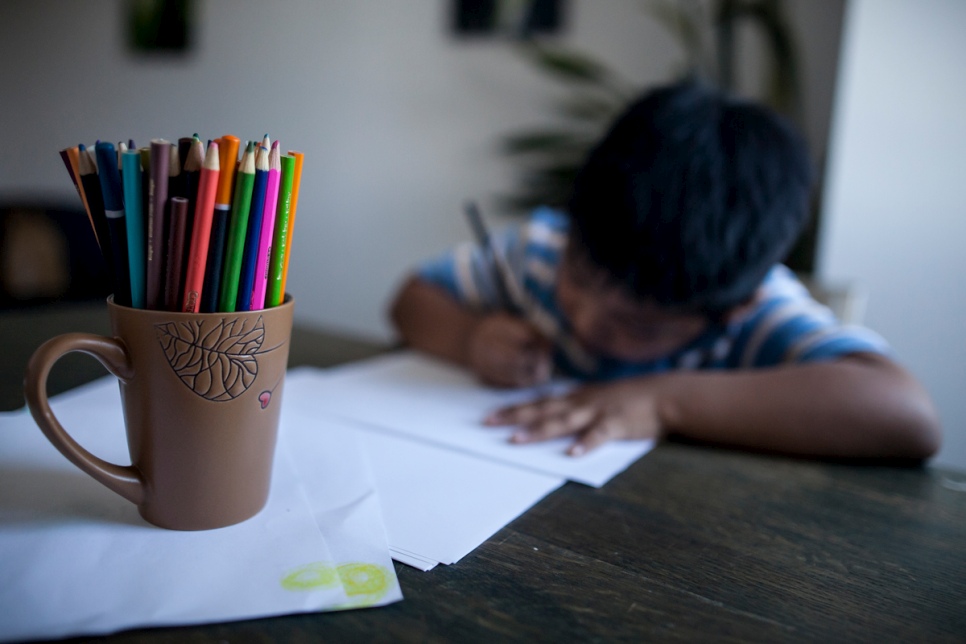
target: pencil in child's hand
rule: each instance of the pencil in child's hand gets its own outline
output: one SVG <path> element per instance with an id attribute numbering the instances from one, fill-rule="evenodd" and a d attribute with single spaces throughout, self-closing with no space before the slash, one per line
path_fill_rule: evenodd
<path id="1" fill-rule="evenodd" d="M 236 179 L 223 268 L 220 289 L 218 311 L 231 312 L 235 311 L 250 210 L 255 176 L 255 152 L 253 142 L 249 141 L 240 161 Z"/>
<path id="2" fill-rule="evenodd" d="M 495 281 L 502 304 L 511 311 L 523 317 L 545 337 L 557 344 L 573 363 L 589 371 L 595 369 L 596 361 L 573 337 L 568 334 L 549 316 L 543 310 L 536 306 L 513 276 L 505 257 L 501 254 L 494 244 L 480 212 L 475 202 L 471 201 L 465 205 L 465 211 L 482 251 L 490 256 L 495 270 Z"/>
<path id="3" fill-rule="evenodd" d="M 274 232 L 281 170 L 279 143 L 276 139 L 269 154 L 269 173 L 256 262 L 255 277 L 252 291 L 251 310 L 259 310 L 265 308 L 265 298 L 269 269 L 269 263 Z"/>

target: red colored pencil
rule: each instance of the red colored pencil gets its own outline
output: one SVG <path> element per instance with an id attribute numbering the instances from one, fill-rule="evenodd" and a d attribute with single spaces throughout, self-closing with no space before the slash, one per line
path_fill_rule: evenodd
<path id="1" fill-rule="evenodd" d="M 182 309 L 185 312 L 198 312 L 199 310 L 204 279 L 213 214 L 220 170 L 218 143 L 212 140 L 208 147 L 199 180 L 198 192 L 192 232 Z"/>

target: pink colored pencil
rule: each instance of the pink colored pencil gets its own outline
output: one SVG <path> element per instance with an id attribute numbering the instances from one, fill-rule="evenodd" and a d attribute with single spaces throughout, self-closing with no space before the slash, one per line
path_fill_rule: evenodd
<path id="1" fill-rule="evenodd" d="M 269 157 L 269 170 L 263 217 L 261 228 L 256 265 L 255 279 L 251 299 L 251 311 L 264 309 L 270 263 L 271 248 L 280 182 L 281 167 L 279 143 L 277 139 L 272 145 Z"/>
<path id="2" fill-rule="evenodd" d="M 198 312 L 199 310 L 208 252 L 209 241 L 220 171 L 218 144 L 212 140 L 208 147 L 200 174 L 185 283 L 182 310 L 186 312 Z"/>

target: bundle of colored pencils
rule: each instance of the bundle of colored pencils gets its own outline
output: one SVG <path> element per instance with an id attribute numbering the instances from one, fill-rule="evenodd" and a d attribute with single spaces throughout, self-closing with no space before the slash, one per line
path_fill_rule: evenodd
<path id="1" fill-rule="evenodd" d="M 137 148 L 133 141 L 116 145 L 99 140 L 92 149 L 82 144 L 61 151 L 61 156 L 85 208 L 114 283 L 114 301 L 118 304 L 148 309 L 193 312 L 224 312 L 257 310 L 280 305 L 284 298 L 303 159 L 303 153 L 292 151 L 281 155 L 279 141 L 271 142 L 267 134 L 259 141 L 248 141 L 242 149 L 239 138 L 228 134 L 205 145 L 197 135 L 172 142 L 154 138 L 147 147 Z"/>

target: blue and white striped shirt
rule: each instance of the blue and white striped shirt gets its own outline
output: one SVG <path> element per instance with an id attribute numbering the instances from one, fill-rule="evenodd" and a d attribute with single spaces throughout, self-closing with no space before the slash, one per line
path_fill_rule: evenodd
<path id="1" fill-rule="evenodd" d="M 677 369 L 742 369 L 831 359 L 855 352 L 891 353 L 889 347 L 880 336 L 863 327 L 842 325 L 827 307 L 814 300 L 803 285 L 786 266 L 775 265 L 764 279 L 752 309 L 742 317 L 725 324 L 713 324 L 695 340 L 661 358 L 644 362 L 628 362 L 600 355 L 592 366 L 580 365 L 558 349 L 555 355 L 556 362 L 566 373 L 583 378 L 605 380 Z M 568 233 L 568 220 L 561 212 L 547 208 L 536 209 L 525 225 L 500 231 L 492 236 L 493 244 L 505 259 L 517 283 L 522 285 L 539 315 L 550 320 L 566 335 L 571 329 L 556 300 L 555 284 Z M 423 280 L 441 287 L 467 307 L 481 311 L 492 311 L 500 307 L 499 293 L 491 258 L 475 244 L 468 242 L 419 267 L 418 274 Z"/>

